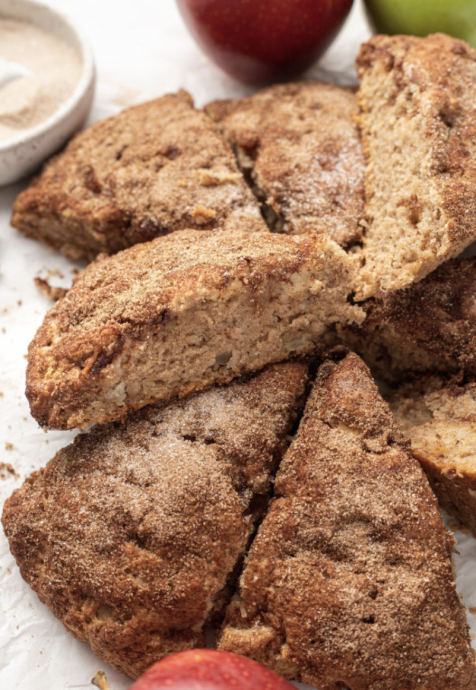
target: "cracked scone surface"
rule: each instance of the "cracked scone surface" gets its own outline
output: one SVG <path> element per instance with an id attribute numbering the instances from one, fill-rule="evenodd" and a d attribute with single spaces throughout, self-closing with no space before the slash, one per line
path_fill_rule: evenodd
<path id="1" fill-rule="evenodd" d="M 356 108 L 355 95 L 353 90 L 316 82 L 300 82 L 292 84 L 274 86 L 247 98 L 214 102 L 206 107 L 206 111 L 214 118 L 237 154 L 239 164 L 262 203 L 265 216 L 272 229 L 290 234 L 299 234 L 312 232 L 323 233 L 346 248 L 362 239 L 359 221 L 364 217 L 364 160 L 358 130 L 353 118 Z"/>
<path id="2" fill-rule="evenodd" d="M 405 383 L 390 395 L 389 403 L 396 419 L 411 440 L 412 452 L 424 469 L 441 507 L 460 521 L 462 525 L 472 531 L 476 536 L 476 383 L 460 385 L 437 376 L 425 376 Z"/>
<path id="3" fill-rule="evenodd" d="M 366 160 L 366 213 L 368 226 L 365 232 L 363 253 L 366 262 L 361 275 L 362 284 L 357 298 L 371 297 L 380 289 L 386 291 L 398 289 L 421 279 L 445 260 L 455 256 L 476 238 L 476 52 L 466 43 L 442 34 L 436 34 L 423 38 L 377 35 L 362 46 L 356 63 L 361 83 L 357 98 L 359 109 L 358 117 Z"/>
<path id="4" fill-rule="evenodd" d="M 460 690 L 473 688 L 476 681 L 476 663 L 463 608 L 456 593 L 450 558 L 455 539 L 444 528 L 435 498 L 417 461 L 412 457 L 404 437 L 385 402 L 381 398 L 366 366 L 356 355 L 339 352 L 321 365 L 298 431 L 280 467 L 275 484 L 275 498 L 253 542 L 240 581 L 239 594 L 229 608 L 219 648 L 250 656 L 292 679 L 310 683 L 323 690 L 345 687 L 351 690 Z"/>
<path id="5" fill-rule="evenodd" d="M 127 412 L 154 402 L 201 389 L 215 383 L 225 383 L 235 377 L 296 354 L 312 350 L 331 322 L 363 319 L 363 311 L 347 301 L 355 283 L 355 262 L 336 244 L 324 238 L 318 242 L 306 237 L 295 238 L 262 233 L 183 231 L 129 249 L 92 263 L 79 275 L 65 297 L 50 310 L 30 346 L 27 379 L 27 394 L 33 415 L 41 425 L 56 428 L 86 428 L 92 424 L 118 420 Z"/>
<path id="6" fill-rule="evenodd" d="M 125 674 L 135 678 L 163 655 L 203 645 L 203 625 L 220 617 L 255 524 L 266 503 L 271 476 L 287 446 L 287 437 L 303 404 L 308 368 L 302 363 L 290 362 L 271 366 L 247 379 L 192 395 L 183 400 L 151 406 L 129 416 L 123 424 L 109 424 L 77 437 L 74 443 L 59 452 L 43 469 L 33 474 L 4 505 L 3 526 L 24 579 L 74 636 L 90 644 L 95 654 Z"/>
<path id="7" fill-rule="evenodd" d="M 437 372 L 449 374 L 463 374 L 472 377 L 476 376 L 476 258 L 458 258 L 444 263 L 420 282 L 405 289 L 370 299 L 361 305 L 366 312 L 366 320 L 361 324 L 342 328 L 338 326 L 338 337 L 364 358 L 374 374 L 386 380 L 397 381 L 408 374 Z"/>
<path id="8" fill-rule="evenodd" d="M 267 231 L 256 201 L 237 167 L 233 153 L 208 116 L 194 109 L 192 99 L 186 91 L 180 91 L 126 110 L 118 115 L 99 122 L 74 137 L 63 152 L 49 161 L 27 189 L 18 196 L 13 208 L 12 224 L 27 235 L 47 243 L 73 258 L 84 257 L 91 259 L 101 252 L 111 253 L 174 231 L 187 228 L 220 230 L 231 227 L 247 231 Z"/>

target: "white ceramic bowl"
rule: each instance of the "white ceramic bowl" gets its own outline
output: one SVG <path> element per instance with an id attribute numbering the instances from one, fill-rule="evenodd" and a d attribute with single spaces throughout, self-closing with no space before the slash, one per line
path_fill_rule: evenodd
<path id="1" fill-rule="evenodd" d="M 95 73 L 93 55 L 88 43 L 78 28 L 67 18 L 54 10 L 39 3 L 28 0 L 0 0 L 0 17 L 30 21 L 56 34 L 65 40 L 79 52 L 82 62 L 82 71 L 80 79 L 72 95 L 46 120 L 12 139 L 0 143 L 0 186 L 14 182 L 27 176 L 36 170 L 44 160 L 64 145 L 74 132 L 78 130 L 84 122 L 90 109 L 94 93 Z"/>

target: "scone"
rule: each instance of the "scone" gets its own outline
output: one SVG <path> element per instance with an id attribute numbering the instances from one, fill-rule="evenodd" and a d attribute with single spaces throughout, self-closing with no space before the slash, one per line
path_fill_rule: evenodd
<path id="1" fill-rule="evenodd" d="M 423 373 L 438 372 L 452 374 L 476 375 L 476 258 L 449 260 L 419 283 L 403 290 L 376 297 L 361 305 L 366 312 L 366 320 L 359 326 L 337 327 L 338 338 L 362 356 L 375 375 L 390 381 L 397 381 L 410 373 Z"/>
<path id="2" fill-rule="evenodd" d="M 421 279 L 445 260 L 457 255 L 476 238 L 476 51 L 465 43 L 441 33 L 422 38 L 378 35 L 362 46 L 357 61 L 357 70 L 361 83 L 357 98 L 359 108 L 358 121 L 362 132 L 363 146 L 367 163 L 365 183 L 367 227 L 365 232 L 363 254 L 365 260 L 357 299 L 373 296 L 378 290 L 387 291 L 396 290 Z"/>
<path id="3" fill-rule="evenodd" d="M 318 242 L 306 236 L 290 237 L 266 233 L 182 231 L 133 247 L 118 254 L 92 263 L 79 275 L 66 295 L 49 311 L 28 350 L 27 392 L 32 414 L 43 427 L 65 429 L 118 420 L 129 411 L 163 399 L 186 394 L 217 383 L 229 382 L 232 378 L 313 349 L 331 322 L 363 319 L 363 310 L 347 301 L 355 283 L 355 263 L 339 246 L 323 237 Z"/>
<path id="4" fill-rule="evenodd" d="M 262 201 L 264 213 L 272 230 L 290 234 L 323 233 L 346 248 L 361 240 L 360 220 L 364 217 L 364 160 L 358 131 L 353 118 L 356 108 L 354 90 L 316 82 L 298 83 L 274 86 L 247 98 L 216 102 L 206 106 L 206 111 L 219 123 L 219 127 L 236 152 L 240 167 L 251 182 L 257 196 Z"/>
<path id="5" fill-rule="evenodd" d="M 208 116 L 194 109 L 192 99 L 186 91 L 180 91 L 126 110 L 120 114 L 97 123 L 74 138 L 63 152 L 48 162 L 41 173 L 14 203 L 12 224 L 26 235 L 45 242 L 73 258 L 84 257 L 91 259 L 101 252 L 111 253 L 179 229 L 189 228 L 215 230 L 234 228 L 250 232 L 268 230 L 260 214 L 259 206 L 237 167 L 233 153 Z"/>
<path id="6" fill-rule="evenodd" d="M 419 461 L 426 473 L 441 506 L 446 512 L 455 517 L 476 536 L 476 383 L 457 385 L 435 376 L 427 376 L 404 384 L 388 398 L 395 417 L 411 440 L 413 454 Z"/>
<path id="7" fill-rule="evenodd" d="M 303 404 L 307 375 L 306 365 L 292 362 L 270 366 L 251 378 L 193 395 L 184 400 L 157 404 L 129 416 L 123 424 L 109 424 L 76 437 L 74 443 L 60 451 L 45 467 L 27 479 L 5 504 L 3 519 L 5 532 L 24 579 L 74 636 L 90 644 L 95 654 L 125 674 L 134 678 L 166 654 L 204 645 L 203 628 L 208 623 L 217 623 L 231 595 L 231 588 L 258 517 L 265 509 L 271 476 L 287 446 L 287 437 Z"/>
<path id="8" fill-rule="evenodd" d="M 443 525 L 435 497 L 419 464 L 411 455 L 406 440 L 380 396 L 365 364 L 354 354 L 335 353 L 320 368 L 299 429 L 281 465 L 275 485 L 275 498 L 254 540 L 240 581 L 239 594 L 229 608 L 219 648 L 254 658 L 291 679 L 309 682 L 321 690 L 344 688 L 356 690 L 470 690 L 476 685 L 476 661 L 463 608 L 455 590 L 451 560 L 454 541 Z"/>

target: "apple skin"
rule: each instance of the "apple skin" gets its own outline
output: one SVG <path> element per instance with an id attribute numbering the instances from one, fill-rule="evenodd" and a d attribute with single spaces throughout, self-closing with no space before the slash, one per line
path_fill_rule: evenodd
<path id="1" fill-rule="evenodd" d="M 250 659 L 236 654 L 208 649 L 196 649 L 173 654 L 156 663 L 149 669 L 131 686 L 129 690 L 270 690 L 295 690 L 295 687 L 286 680 L 269 669 Z"/>
<path id="2" fill-rule="evenodd" d="M 417 36 L 425 36 L 432 33 L 441 32 L 466 41 L 476 48 L 476 0 L 364 0 L 370 21 L 378 33 L 397 34 L 409 34 Z"/>
<path id="3" fill-rule="evenodd" d="M 295 77 L 312 64 L 329 46 L 339 31 L 352 6 L 353 0 L 177 0 L 178 7 L 187 26 L 198 44 L 211 60 L 231 76 L 249 83 L 262 84 Z"/>

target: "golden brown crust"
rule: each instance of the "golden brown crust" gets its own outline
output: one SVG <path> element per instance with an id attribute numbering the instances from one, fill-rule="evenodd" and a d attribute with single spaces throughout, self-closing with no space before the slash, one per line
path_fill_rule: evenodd
<path id="1" fill-rule="evenodd" d="M 460 521 L 462 525 L 476 534 L 476 384 L 457 385 L 440 377 L 428 376 L 415 379 L 404 384 L 389 396 L 389 403 L 397 420 L 405 430 L 412 442 L 412 452 L 422 466 L 438 499 L 440 506 Z"/>
<path id="2" fill-rule="evenodd" d="M 365 232 L 363 254 L 366 262 L 361 275 L 362 284 L 358 299 L 375 295 L 379 288 L 386 291 L 398 289 L 421 279 L 445 260 L 457 255 L 476 238 L 476 52 L 466 43 L 442 34 L 436 34 L 423 38 L 404 36 L 375 36 L 362 46 L 357 62 L 357 71 L 362 81 L 358 94 L 359 115 L 358 120 L 362 133 L 364 152 L 367 161 L 366 178 L 366 211 L 368 226 Z"/>
<path id="3" fill-rule="evenodd" d="M 218 101 L 207 106 L 206 110 L 218 123 L 225 136 L 236 152 L 241 168 L 251 180 L 256 193 L 263 203 L 265 216 L 274 229 L 291 234 L 322 232 L 345 248 L 361 239 L 359 220 L 364 216 L 364 162 L 358 131 L 352 117 L 356 106 L 353 90 L 316 82 L 301 82 L 268 88 L 251 97 L 227 101 Z"/>
<path id="4" fill-rule="evenodd" d="M 242 557 L 269 489 L 270 478 L 287 445 L 287 436 L 303 404 L 307 367 L 301 363 L 286 363 L 268 367 L 260 374 L 171 403 L 154 405 L 129 416 L 124 423 L 96 427 L 57 454 L 42 471 L 34 473 L 6 503 L 2 521 L 22 576 L 75 636 L 90 644 L 97 655 L 127 675 L 135 677 L 164 655 L 203 644 L 203 625 L 215 617 L 227 602 L 230 580 Z"/>
<path id="5" fill-rule="evenodd" d="M 120 114 L 97 123 L 74 138 L 64 151 L 47 163 L 43 170 L 26 191 L 21 193 L 14 204 L 12 224 L 30 237 L 44 241 L 74 258 L 81 256 L 91 259 L 101 252 L 111 253 L 174 231 L 187 228 L 220 230 L 230 227 L 247 231 L 267 231 L 257 203 L 237 167 L 232 151 L 217 131 L 212 121 L 204 113 L 194 109 L 192 99 L 186 91 L 180 91 L 129 109 Z"/>
<path id="6" fill-rule="evenodd" d="M 277 476 L 274 501 L 252 545 L 240 583 L 240 596 L 230 608 L 219 649 L 247 654 L 293 678 L 326 690 L 343 687 L 355 690 L 461 690 L 475 687 L 476 665 L 463 609 L 455 591 L 450 557 L 454 541 L 443 525 L 435 499 L 421 469 L 409 452 L 407 444 L 362 361 L 354 353 L 343 357 L 338 351 L 321 366 L 301 424 Z"/>
<path id="7" fill-rule="evenodd" d="M 339 319 L 361 319 L 362 311 L 346 302 L 354 280 L 354 264 L 341 248 L 323 237 L 318 243 L 307 237 L 294 238 L 263 233 L 223 233 L 182 231 L 131 248 L 109 258 L 101 258 L 87 267 L 75 280 L 73 287 L 48 313 L 30 346 L 27 376 L 27 394 L 33 416 L 43 425 L 55 428 L 87 428 L 90 424 L 117 420 L 130 410 L 176 395 L 183 395 L 216 383 L 224 383 L 241 374 L 259 369 L 269 363 L 283 360 L 295 353 L 310 351 L 329 323 Z"/>
<path id="8" fill-rule="evenodd" d="M 417 373 L 438 372 L 476 376 L 476 258 L 449 260 L 419 283 L 406 289 L 372 299 L 362 305 L 368 315 L 362 326 L 338 327 L 340 338 L 362 356 L 375 374 L 386 379 L 397 380 L 410 372 Z"/>

